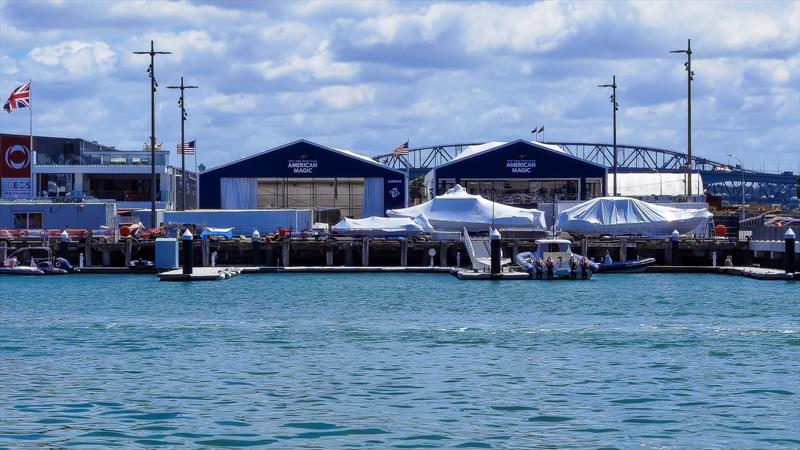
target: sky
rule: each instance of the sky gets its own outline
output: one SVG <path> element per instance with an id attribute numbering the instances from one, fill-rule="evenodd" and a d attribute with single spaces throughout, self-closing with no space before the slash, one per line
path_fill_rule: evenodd
<path id="1" fill-rule="evenodd" d="M 597 87 L 616 76 L 619 108 L 617 119 L 618 143 L 685 151 L 687 143 L 687 74 L 684 69 L 685 55 L 669 54 L 692 41 L 692 154 L 723 162 L 733 153 L 749 168 L 800 172 L 800 1 L 722 2 L 699 1 L 461 2 L 365 1 L 354 2 L 158 1 L 0 0 L 0 95 L 6 96 L 17 86 L 32 79 L 34 135 L 86 138 L 123 149 L 139 150 L 150 137 L 148 57 L 131 52 L 148 50 L 151 38 L 157 49 L 173 53 L 156 57 L 156 136 L 170 150 L 180 141 L 179 91 L 165 89 L 181 80 L 200 87 L 186 92 L 186 140 L 197 139 L 199 162 L 211 167 L 302 138 L 368 155 L 387 153 L 409 139 L 411 147 L 531 138 L 530 129 L 544 126 L 543 141 L 612 143 L 611 90 Z M 0 111 L 0 132 L 28 134 L 29 112 L 20 109 L 10 114 Z"/>

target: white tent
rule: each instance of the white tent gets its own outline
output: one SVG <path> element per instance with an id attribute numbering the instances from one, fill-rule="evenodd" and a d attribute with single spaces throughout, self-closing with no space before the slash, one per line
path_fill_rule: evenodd
<path id="1" fill-rule="evenodd" d="M 619 195 L 626 196 L 640 197 L 649 196 L 680 196 L 685 195 L 687 176 L 685 173 L 675 173 L 645 172 L 627 173 L 618 173 L 617 190 Z M 702 195 L 704 190 L 702 177 L 700 173 L 692 173 L 692 190 L 695 195 Z M 613 189 L 614 177 L 614 173 L 609 173 L 607 177 L 607 183 L 609 194 Z"/>
<path id="2" fill-rule="evenodd" d="M 446 193 L 422 204 L 403 209 L 387 210 L 386 214 L 391 217 L 401 217 L 414 218 L 423 213 L 438 231 L 459 231 L 465 228 L 469 231 L 474 232 L 488 231 L 494 219 L 495 226 L 499 228 L 521 228 L 537 230 L 546 230 L 545 218 L 543 211 L 515 207 L 493 202 L 478 195 L 470 195 L 461 185 L 456 185 Z"/>
<path id="3" fill-rule="evenodd" d="M 424 214 L 421 214 L 412 219 L 403 217 L 392 218 L 380 217 L 369 217 L 361 219 L 354 219 L 344 218 L 332 227 L 332 233 L 336 234 L 356 236 L 409 236 L 432 232 L 433 228 Z"/>
<path id="4" fill-rule="evenodd" d="M 683 234 L 698 230 L 704 230 L 708 220 L 713 215 L 706 209 L 681 209 L 649 203 L 627 197 L 601 197 L 579 204 L 560 213 L 556 226 L 561 230 L 584 235 L 598 235 L 602 234 L 619 235 L 641 235 L 651 237 L 667 237 L 674 229 Z"/>

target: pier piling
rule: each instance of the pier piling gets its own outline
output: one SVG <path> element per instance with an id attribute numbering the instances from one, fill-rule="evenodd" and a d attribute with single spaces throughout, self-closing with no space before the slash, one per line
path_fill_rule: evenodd
<path id="1" fill-rule="evenodd" d="M 261 238 L 260 234 L 258 230 L 254 230 L 251 237 L 252 239 L 251 247 L 252 249 L 252 266 L 261 266 Z"/>
<path id="2" fill-rule="evenodd" d="M 364 238 L 363 240 L 362 238 L 362 266 L 369 266 L 369 240 L 368 238 Z"/>
<path id="3" fill-rule="evenodd" d="M 796 262 L 796 237 L 794 232 L 790 227 L 784 236 L 785 247 L 784 250 L 784 264 L 786 273 L 795 273 Z"/>
<path id="4" fill-rule="evenodd" d="M 188 227 L 183 234 L 181 239 L 183 243 L 183 268 L 182 273 L 185 275 L 191 275 L 193 272 L 193 236 Z"/>
<path id="5" fill-rule="evenodd" d="M 402 239 L 400 242 L 400 263 L 401 267 L 407 267 L 408 263 L 408 243 L 407 239 Z"/>
<path id="6" fill-rule="evenodd" d="M 281 244 L 282 258 L 282 265 L 287 268 L 290 264 L 290 244 L 288 240 L 283 240 Z"/>
<path id="7" fill-rule="evenodd" d="M 491 265 L 491 272 L 492 276 L 496 276 L 500 274 L 501 270 L 501 266 L 500 262 L 501 256 L 501 235 L 497 229 L 493 229 L 490 234 Z"/>
<path id="8" fill-rule="evenodd" d="M 124 261 L 125 267 L 130 267 L 132 251 L 132 239 L 128 238 L 125 240 L 124 253 Z"/>
<path id="9" fill-rule="evenodd" d="M 208 238 L 204 239 L 201 239 L 201 256 L 202 264 L 205 268 L 210 266 L 210 242 Z"/>

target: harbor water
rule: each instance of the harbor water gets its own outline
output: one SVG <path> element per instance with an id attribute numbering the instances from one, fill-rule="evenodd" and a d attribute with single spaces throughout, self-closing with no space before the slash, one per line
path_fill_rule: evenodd
<path id="1" fill-rule="evenodd" d="M 761 282 L 738 277 L 706 275 L 599 275 L 587 282 L 464 282 L 448 275 L 402 274 L 249 274 L 221 282 L 160 284 L 155 276 L 118 276 L 6 277 L 0 280 L 0 447 L 113 446 L 323 448 L 798 448 L 800 440 L 800 286 L 790 282 Z"/>

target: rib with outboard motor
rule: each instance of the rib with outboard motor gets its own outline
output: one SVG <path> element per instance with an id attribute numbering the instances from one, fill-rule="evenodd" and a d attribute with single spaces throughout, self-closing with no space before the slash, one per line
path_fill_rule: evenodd
<path id="1" fill-rule="evenodd" d="M 530 273 L 537 279 L 578 279 L 587 280 L 591 278 L 593 273 L 599 270 L 599 265 L 583 256 L 571 252 L 571 241 L 563 239 L 543 239 L 535 241 L 538 246 L 534 252 L 522 252 L 515 257 L 515 261 L 519 264 L 522 271 Z"/>

